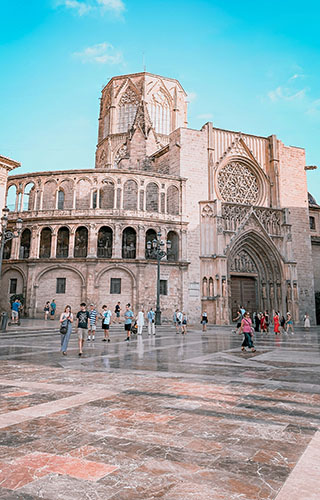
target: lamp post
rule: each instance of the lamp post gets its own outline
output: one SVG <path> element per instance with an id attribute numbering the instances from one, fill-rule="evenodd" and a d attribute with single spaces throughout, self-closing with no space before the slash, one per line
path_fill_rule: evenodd
<path id="1" fill-rule="evenodd" d="M 152 241 L 147 241 L 147 249 L 148 253 L 151 258 L 155 258 L 157 261 L 157 301 L 156 306 L 155 325 L 161 325 L 161 321 L 160 298 L 160 263 L 163 258 L 167 255 L 167 251 L 171 249 L 171 241 L 167 239 L 166 250 L 165 249 L 165 242 L 161 238 L 161 233 L 160 230 L 157 234 L 157 238 Z"/>
<path id="2" fill-rule="evenodd" d="M 1 281 L 3 255 L 5 243 L 19 236 L 21 232 L 22 228 L 22 219 L 18 218 L 16 222 L 16 227 L 11 230 L 7 230 L 8 218 L 9 209 L 6 206 L 3 210 L 3 216 L 1 219 L 1 229 L 0 236 L 1 240 L 0 247 L 0 279 Z"/>

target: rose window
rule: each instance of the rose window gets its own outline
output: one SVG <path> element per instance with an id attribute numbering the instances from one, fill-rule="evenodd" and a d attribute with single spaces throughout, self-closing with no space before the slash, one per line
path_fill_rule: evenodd
<path id="1" fill-rule="evenodd" d="M 218 175 L 218 186 L 222 200 L 226 202 L 247 204 L 256 205 L 259 197 L 259 187 L 257 178 L 249 168 L 243 164 L 238 162 L 231 162 L 221 169 Z"/>

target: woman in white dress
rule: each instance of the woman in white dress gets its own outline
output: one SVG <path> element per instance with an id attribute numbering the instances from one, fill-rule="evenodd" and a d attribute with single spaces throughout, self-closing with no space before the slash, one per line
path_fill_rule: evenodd
<path id="1" fill-rule="evenodd" d="M 137 322 L 138 330 L 138 335 L 142 335 L 142 331 L 144 324 L 144 311 L 145 310 L 141 309 L 138 314 Z"/>
<path id="2" fill-rule="evenodd" d="M 304 319 L 304 328 L 307 330 L 309 330 L 310 326 L 310 319 L 308 314 L 306 313 L 305 312 Z"/>

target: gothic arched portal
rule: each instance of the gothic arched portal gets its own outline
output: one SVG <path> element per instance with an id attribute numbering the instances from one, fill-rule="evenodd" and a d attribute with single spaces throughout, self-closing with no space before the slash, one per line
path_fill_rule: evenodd
<path id="1" fill-rule="evenodd" d="M 254 231 L 250 231 L 241 235 L 230 249 L 228 259 L 229 297 L 230 315 L 234 318 L 239 307 L 241 305 L 251 313 L 268 310 L 270 314 L 275 310 L 282 311 L 284 306 L 282 290 L 283 274 L 281 257 L 273 244 L 260 234 Z"/>

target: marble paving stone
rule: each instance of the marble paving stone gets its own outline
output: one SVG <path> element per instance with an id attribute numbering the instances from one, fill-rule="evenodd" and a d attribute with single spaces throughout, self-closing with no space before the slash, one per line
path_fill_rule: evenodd
<path id="1" fill-rule="evenodd" d="M 6 338 L 0 369 L 0 436 L 0 499 L 36 499 L 167 500 L 275 500 L 292 480 L 298 467 L 303 478 L 312 475 L 314 492 L 320 481 L 315 458 L 312 463 L 313 470 L 305 471 L 301 464 L 303 457 L 310 455 L 319 426 L 320 392 L 320 360 L 317 355 L 320 338 L 319 330 L 311 330 L 303 351 L 299 351 L 299 330 L 293 339 L 276 339 L 270 335 L 256 340 L 257 354 L 240 353 L 240 336 L 216 329 L 204 336 L 196 330 L 183 339 L 175 334 L 173 329 L 161 326 L 154 339 L 142 339 L 143 353 L 134 338 L 127 346 L 123 341 L 123 333 L 113 333 L 111 343 L 107 346 L 97 340 L 94 346 L 86 346 L 84 360 L 77 359 L 77 338 L 72 337 L 66 359 L 59 354 L 59 339 L 37 336 L 19 340 L 19 345 L 14 345 L 15 339 Z M 299 499 L 290 496 L 279 500 L 314 500 L 313 496 Z"/>

